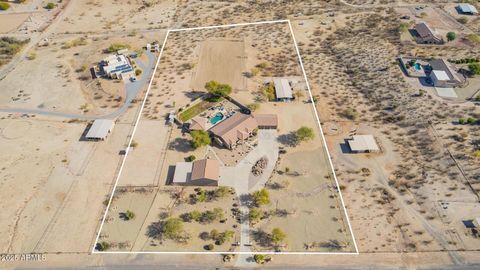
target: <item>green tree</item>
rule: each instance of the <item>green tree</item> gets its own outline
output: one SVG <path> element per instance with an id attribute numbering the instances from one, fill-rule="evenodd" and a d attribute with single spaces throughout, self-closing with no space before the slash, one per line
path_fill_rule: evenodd
<path id="1" fill-rule="evenodd" d="M 135 213 L 133 211 L 129 210 L 128 209 L 125 213 L 125 218 L 126 216 L 127 220 L 130 220 L 135 218 Z"/>
<path id="2" fill-rule="evenodd" d="M 398 31 L 401 33 L 407 32 L 410 26 L 410 23 L 404 22 L 400 23 L 400 24 L 398 28 Z"/>
<path id="3" fill-rule="evenodd" d="M 452 41 L 456 39 L 456 33 L 454 32 L 448 32 L 446 35 L 448 41 Z"/>
<path id="4" fill-rule="evenodd" d="M 304 127 L 299 128 L 295 133 L 295 138 L 297 142 L 300 142 L 312 140 L 315 137 L 313 129 L 308 127 L 302 126 Z"/>
<path id="5" fill-rule="evenodd" d="M 260 107 L 260 103 L 250 103 L 252 104 L 248 104 L 247 107 L 249 109 L 253 112 L 259 109 Z"/>
<path id="6" fill-rule="evenodd" d="M 225 97 L 229 95 L 232 91 L 232 87 L 230 85 L 226 84 L 222 84 L 216 81 L 210 81 L 205 84 L 205 88 L 209 93 L 213 95 L 216 100 L 220 99 L 221 97 Z"/>
<path id="7" fill-rule="evenodd" d="M 286 234 L 279 228 L 274 228 L 271 233 L 271 239 L 273 243 L 277 244 L 282 242 L 286 238 Z"/>
<path id="8" fill-rule="evenodd" d="M 10 4 L 9 3 L 1 2 L 0 3 L 0 10 L 8 10 L 10 8 Z"/>
<path id="9" fill-rule="evenodd" d="M 470 63 L 468 66 L 469 69 L 473 74 L 478 75 L 480 74 L 480 63 Z"/>
<path id="10" fill-rule="evenodd" d="M 166 220 L 162 229 L 162 232 L 165 237 L 171 239 L 176 239 L 180 236 L 183 231 L 183 223 L 181 219 L 179 218 L 168 218 L 170 219 Z"/>
<path id="11" fill-rule="evenodd" d="M 56 5 L 54 3 L 50 2 L 46 4 L 45 9 L 51 10 L 51 9 L 55 8 Z"/>
<path id="12" fill-rule="evenodd" d="M 110 248 L 110 244 L 108 242 L 104 241 L 97 243 L 97 250 L 101 251 L 105 251 L 109 249 Z"/>
<path id="13" fill-rule="evenodd" d="M 228 187 L 222 186 L 220 187 L 218 187 L 214 192 L 214 197 L 217 198 L 223 198 L 229 193 L 230 189 Z"/>
<path id="14" fill-rule="evenodd" d="M 264 205 L 270 203 L 270 198 L 268 190 L 267 191 L 264 187 L 262 190 L 256 191 L 252 193 L 252 197 L 254 202 L 257 206 Z"/>
<path id="15" fill-rule="evenodd" d="M 193 130 L 195 131 L 191 131 L 192 141 L 191 139 L 191 144 L 194 148 L 198 148 L 203 146 L 208 145 L 211 143 L 211 139 L 207 131 L 201 130 Z"/>

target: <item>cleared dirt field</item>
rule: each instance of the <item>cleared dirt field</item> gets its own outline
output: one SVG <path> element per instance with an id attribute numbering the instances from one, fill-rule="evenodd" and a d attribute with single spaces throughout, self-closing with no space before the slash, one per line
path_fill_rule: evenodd
<path id="1" fill-rule="evenodd" d="M 31 14 L 25 13 L 23 14 L 0 14 L 0 34 L 2 34 L 10 32 L 18 28 L 30 15 Z"/>
<path id="2" fill-rule="evenodd" d="M 200 48 L 200 54 L 198 66 L 194 75 L 191 86 L 195 90 L 203 90 L 206 82 L 214 80 L 231 85 L 235 90 L 244 90 L 246 87 L 246 77 L 241 73 L 245 72 L 245 60 L 246 56 L 245 51 L 245 44 L 243 40 L 209 40 L 201 43 Z"/>

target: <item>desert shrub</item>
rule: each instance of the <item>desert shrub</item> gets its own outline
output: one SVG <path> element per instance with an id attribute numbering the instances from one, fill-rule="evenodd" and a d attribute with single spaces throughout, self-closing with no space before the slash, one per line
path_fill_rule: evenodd
<path id="1" fill-rule="evenodd" d="M 275 90 L 273 82 L 270 82 L 269 84 L 264 87 L 263 86 L 263 91 L 269 102 L 270 101 L 275 101 L 276 99 Z"/>
<path id="2" fill-rule="evenodd" d="M 142 74 L 142 70 L 137 68 L 136 70 L 135 68 L 135 75 L 138 76 Z"/>
<path id="3" fill-rule="evenodd" d="M 464 16 L 463 16 L 459 18 L 458 17 L 457 21 L 463 24 L 466 24 L 468 22 L 468 18 Z"/>
<path id="4" fill-rule="evenodd" d="M 473 74 L 478 75 L 480 74 L 480 63 L 470 63 L 468 66 L 469 69 Z"/>
<path id="5" fill-rule="evenodd" d="M 168 218 L 170 219 L 166 220 L 162 228 L 162 235 L 169 239 L 176 239 L 181 236 L 181 235 L 183 231 L 183 223 L 181 219 L 177 218 Z"/>
<path id="6" fill-rule="evenodd" d="M 55 8 L 56 6 L 56 4 L 52 2 L 50 2 L 46 4 L 45 9 L 50 10 Z"/>
<path id="7" fill-rule="evenodd" d="M 189 162 L 193 162 L 192 161 L 196 160 L 196 156 L 195 155 L 191 155 L 189 156 L 185 159 Z"/>
<path id="8" fill-rule="evenodd" d="M 286 234 L 279 228 L 274 228 L 271 233 L 271 239 L 273 243 L 279 243 L 285 240 L 286 236 Z"/>
<path id="9" fill-rule="evenodd" d="M 351 108 L 348 108 L 344 110 L 343 115 L 347 118 L 354 121 L 358 119 L 359 114 L 358 113 L 355 109 Z"/>
<path id="10" fill-rule="evenodd" d="M 249 213 L 249 217 L 251 221 L 256 222 L 263 218 L 264 214 L 259 208 L 252 208 Z"/>
<path id="11" fill-rule="evenodd" d="M 112 44 L 105 50 L 109 53 L 113 53 L 123 49 L 129 49 L 132 47 L 128 44 L 124 43 L 114 43 Z"/>
<path id="12" fill-rule="evenodd" d="M 253 112 L 259 109 L 260 108 L 260 104 L 258 103 L 250 103 L 252 104 L 248 104 L 247 107 L 249 109 Z"/>
<path id="13" fill-rule="evenodd" d="M 472 33 L 467 36 L 468 40 L 472 42 L 473 43 L 480 43 L 480 36 L 474 33 Z"/>
<path id="14" fill-rule="evenodd" d="M 86 39 L 82 37 L 78 38 L 77 38 L 64 43 L 61 48 L 64 49 L 68 49 L 73 47 L 82 46 L 86 45 L 87 43 Z"/>

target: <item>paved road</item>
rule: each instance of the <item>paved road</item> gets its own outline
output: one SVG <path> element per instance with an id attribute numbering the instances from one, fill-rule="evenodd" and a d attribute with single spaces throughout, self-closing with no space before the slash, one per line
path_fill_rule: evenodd
<path id="1" fill-rule="evenodd" d="M 138 80 L 134 82 L 125 82 L 126 94 L 125 103 L 115 111 L 106 115 L 96 115 L 74 114 L 60 112 L 50 111 L 35 109 L 13 108 L 0 108 L 0 112 L 11 113 L 15 113 L 32 114 L 48 116 L 65 118 L 86 120 L 103 119 L 114 119 L 116 118 L 126 111 L 138 94 L 144 85 L 148 84 L 150 78 L 151 78 L 156 61 L 156 53 L 146 52 L 148 59 L 148 64 L 143 63 L 139 60 L 135 62 L 140 66 L 140 68 L 144 71 L 142 76 Z"/>

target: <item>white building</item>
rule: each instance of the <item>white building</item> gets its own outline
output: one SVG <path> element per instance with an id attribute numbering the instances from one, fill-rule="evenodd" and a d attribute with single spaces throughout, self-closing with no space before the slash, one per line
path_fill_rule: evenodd
<path id="1" fill-rule="evenodd" d="M 85 137 L 89 140 L 105 140 L 109 133 L 113 130 L 114 124 L 114 120 L 108 119 L 98 119 L 93 122 Z"/>
<path id="2" fill-rule="evenodd" d="M 118 55 L 111 55 L 103 60 L 100 66 L 105 75 L 113 79 L 128 79 L 134 76 L 133 68 L 129 60 L 125 55 L 120 54 Z"/>
<path id="3" fill-rule="evenodd" d="M 475 6 L 472 5 L 467 3 L 462 3 L 458 5 L 457 8 L 458 11 L 463 14 L 474 15 L 478 14 L 478 12 Z"/>
<path id="4" fill-rule="evenodd" d="M 284 78 L 274 78 L 274 83 L 276 98 L 279 101 L 288 101 L 292 99 L 293 99 L 293 94 L 291 86 L 288 80 Z"/>
<path id="5" fill-rule="evenodd" d="M 354 135 L 351 140 L 347 140 L 350 147 L 351 151 L 356 153 L 375 152 L 379 152 L 380 150 L 376 142 L 374 137 L 371 135 Z"/>

